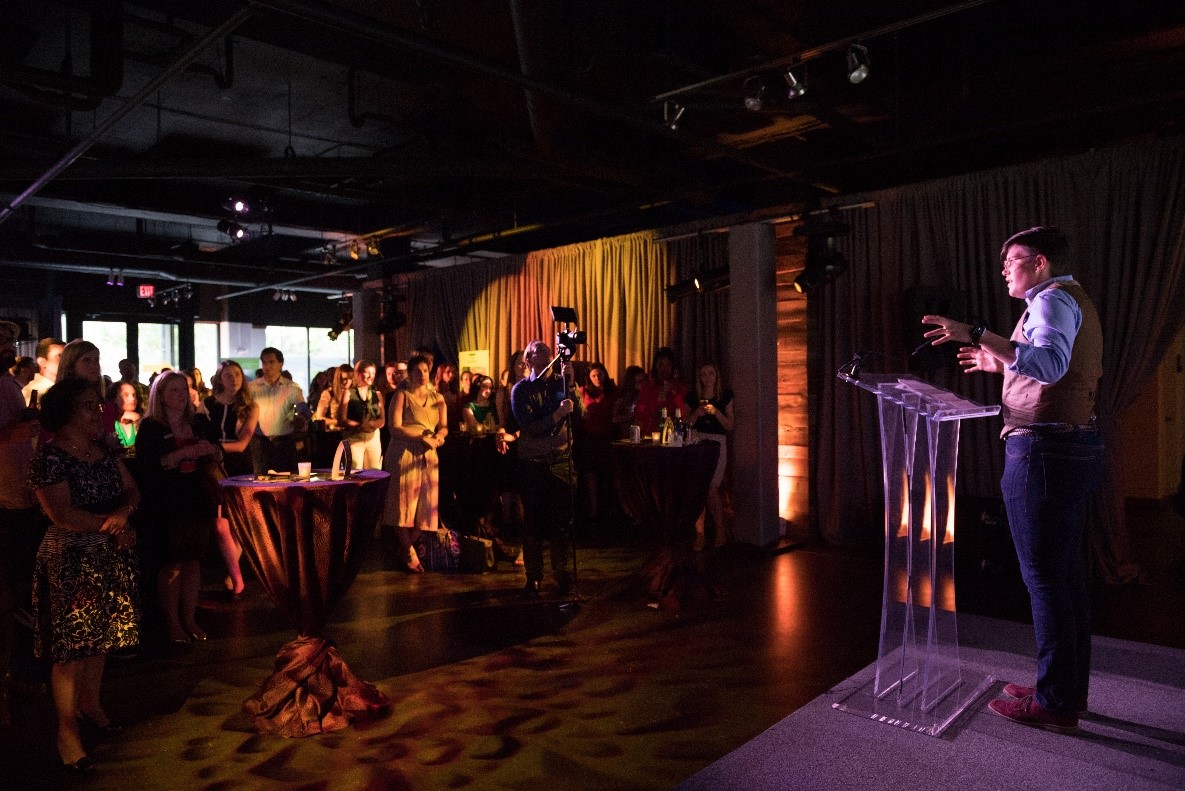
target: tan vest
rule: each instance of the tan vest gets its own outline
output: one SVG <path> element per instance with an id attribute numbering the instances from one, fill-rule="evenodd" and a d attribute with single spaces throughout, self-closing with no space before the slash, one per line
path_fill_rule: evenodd
<path id="1" fill-rule="evenodd" d="M 1071 357 L 1068 370 L 1060 380 L 1050 385 L 1044 385 L 1030 378 L 1005 369 L 1002 400 L 1003 404 L 1004 434 L 1014 428 L 1034 423 L 1063 423 L 1083 425 L 1088 423 L 1093 415 L 1099 380 L 1102 374 L 1103 339 L 1097 311 L 1081 285 L 1073 281 L 1055 283 L 1048 287 L 1061 289 L 1074 299 L 1082 313 L 1082 323 L 1072 345 Z M 1023 326 L 1028 314 L 1026 310 L 1011 335 L 1011 341 L 1025 345 L 1029 344 L 1023 334 Z"/>

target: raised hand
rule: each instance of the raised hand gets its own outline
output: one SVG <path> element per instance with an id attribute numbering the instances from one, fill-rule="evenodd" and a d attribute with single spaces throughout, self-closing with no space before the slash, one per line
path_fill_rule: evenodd
<path id="1" fill-rule="evenodd" d="M 1002 362 L 980 347 L 964 346 L 959 349 L 957 357 L 965 373 L 979 372 L 996 373 L 1003 373 L 1004 367 Z"/>
<path id="2" fill-rule="evenodd" d="M 953 341 L 966 344 L 971 342 L 970 331 L 972 326 L 943 316 L 930 314 L 922 317 L 922 324 L 936 325 L 936 328 L 924 333 L 923 337 L 931 339 L 931 345 L 938 345 Z"/>

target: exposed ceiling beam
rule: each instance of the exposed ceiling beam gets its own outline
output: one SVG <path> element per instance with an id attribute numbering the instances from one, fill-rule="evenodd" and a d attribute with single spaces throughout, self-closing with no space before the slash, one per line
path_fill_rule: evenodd
<path id="1" fill-rule="evenodd" d="M 173 62 L 170 67 L 148 83 L 130 100 L 96 125 L 92 132 L 74 146 L 51 167 L 4 207 L 0 209 L 0 224 L 13 215 L 18 207 L 41 190 L 76 161 L 133 110 L 158 91 L 173 78 L 184 71 L 196 58 L 210 46 L 237 28 L 253 14 L 249 8 L 242 8 L 221 25 L 209 31 Z"/>

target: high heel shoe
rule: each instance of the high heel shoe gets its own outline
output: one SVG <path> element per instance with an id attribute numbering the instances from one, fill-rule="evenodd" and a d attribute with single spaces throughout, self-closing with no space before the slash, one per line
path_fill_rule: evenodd
<path id="1" fill-rule="evenodd" d="M 419 559 L 414 547 L 410 547 L 408 551 L 407 569 L 410 573 L 421 574 L 425 571 Z"/>
<path id="2" fill-rule="evenodd" d="M 63 769 L 68 773 L 78 775 L 88 774 L 94 770 L 96 765 L 95 761 L 87 755 L 84 754 L 82 757 L 71 763 L 62 762 Z"/>
<path id="3" fill-rule="evenodd" d="M 90 716 L 83 714 L 80 718 L 82 722 L 90 729 L 96 733 L 104 737 L 113 737 L 119 735 L 124 731 L 124 727 L 112 721 L 108 718 L 107 724 L 102 725 Z"/>

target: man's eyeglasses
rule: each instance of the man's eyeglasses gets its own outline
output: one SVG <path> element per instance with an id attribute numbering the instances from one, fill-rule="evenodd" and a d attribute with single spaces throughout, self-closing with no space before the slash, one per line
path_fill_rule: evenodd
<path id="1" fill-rule="evenodd" d="M 1003 259 L 1002 263 L 1005 268 L 1009 268 L 1016 262 L 1022 261 L 1037 257 L 1039 254 L 1031 254 L 1029 255 Z"/>

